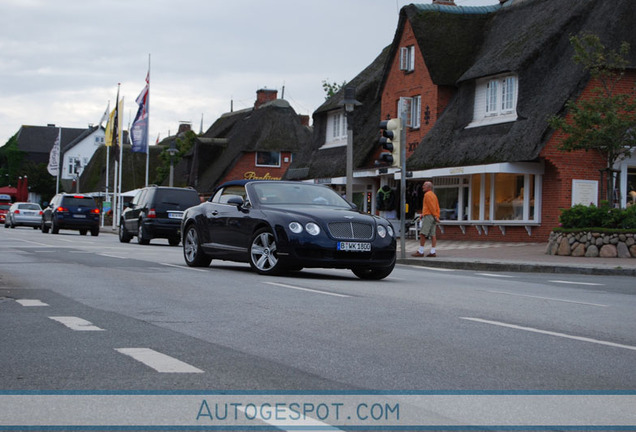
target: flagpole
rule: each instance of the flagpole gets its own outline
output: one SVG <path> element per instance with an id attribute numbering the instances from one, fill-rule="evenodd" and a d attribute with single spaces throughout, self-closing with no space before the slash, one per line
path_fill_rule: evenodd
<path id="1" fill-rule="evenodd" d="M 119 173 L 118 192 L 119 196 L 117 210 L 117 220 L 119 223 L 119 218 L 123 209 L 123 201 L 121 196 L 122 186 L 123 157 L 124 148 L 123 137 L 123 131 L 121 127 L 119 129 L 119 141 L 120 145 L 119 158 Z M 121 105 L 121 111 L 124 112 L 124 99 L 122 96 Z M 121 123 L 121 121 L 118 122 Z"/>
<path id="2" fill-rule="evenodd" d="M 57 160 L 58 166 L 56 178 L 56 196 L 59 192 L 60 176 L 61 167 L 62 168 L 60 164 L 61 162 L 62 150 L 61 152 L 62 147 L 61 140 L 61 126 L 58 130 L 59 149 L 58 156 L 58 162 Z"/>
<path id="3" fill-rule="evenodd" d="M 146 113 L 147 117 L 145 138 L 146 156 L 145 179 L 145 186 L 148 187 L 149 173 L 149 127 L 150 115 L 149 111 L 150 103 L 150 81 L 151 59 L 151 55 L 149 52 L 148 59 L 148 65 L 147 84 L 148 88 L 146 109 Z"/>

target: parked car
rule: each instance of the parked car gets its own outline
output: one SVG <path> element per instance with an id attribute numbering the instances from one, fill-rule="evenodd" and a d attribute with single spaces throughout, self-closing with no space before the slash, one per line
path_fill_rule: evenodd
<path id="1" fill-rule="evenodd" d="M 17 226 L 30 226 L 37 230 L 41 227 L 43 211 L 38 203 L 17 202 L 12 204 L 7 214 L 5 222 L 5 228 L 9 227 L 14 228 Z"/>
<path id="2" fill-rule="evenodd" d="M 141 189 L 122 213 L 119 225 L 119 242 L 128 243 L 135 235 L 139 244 L 146 245 L 154 238 L 167 238 L 170 245 L 175 246 L 179 245 L 181 239 L 180 232 L 182 216 L 185 210 L 200 203 L 200 199 L 195 189 L 188 188 L 164 187 L 152 185 Z"/>
<path id="3" fill-rule="evenodd" d="M 334 191 L 326 186 L 307 183 L 276 181 L 234 181 L 222 185 L 214 191 L 209 201 L 187 210 L 182 220 L 183 251 L 186 264 L 193 267 L 206 266 L 214 259 L 248 262 L 253 270 L 262 275 L 277 275 L 289 270 L 299 270 L 306 267 L 341 268 L 351 269 L 356 276 L 363 279 L 383 279 L 393 271 L 396 260 L 396 242 L 393 229 L 388 220 L 361 212 Z"/>
<path id="4" fill-rule="evenodd" d="M 8 212 L 12 202 L 11 201 L 12 199 L 10 195 L 2 194 L 0 194 L 0 223 L 6 223 L 6 216 Z"/>
<path id="5" fill-rule="evenodd" d="M 100 211 L 93 197 L 82 194 L 71 194 L 61 193 L 54 196 L 50 203 L 43 211 L 41 225 L 41 229 L 43 233 L 48 233 L 50 229 L 53 234 L 58 234 L 60 229 L 79 230 L 80 234 L 85 235 L 89 230 L 92 236 L 98 236 L 99 232 L 100 215 Z"/>

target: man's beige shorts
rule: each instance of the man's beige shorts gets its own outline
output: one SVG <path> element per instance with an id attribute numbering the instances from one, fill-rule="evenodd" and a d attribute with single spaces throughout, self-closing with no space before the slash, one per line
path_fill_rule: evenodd
<path id="1" fill-rule="evenodd" d="M 424 235 L 425 237 L 430 239 L 431 237 L 435 236 L 436 232 L 436 226 L 437 224 L 433 215 L 426 215 L 421 218 L 421 222 L 420 235 Z"/>

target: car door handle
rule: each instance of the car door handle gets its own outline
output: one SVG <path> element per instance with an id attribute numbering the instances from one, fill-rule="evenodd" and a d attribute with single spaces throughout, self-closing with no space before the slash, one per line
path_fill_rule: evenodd
<path id="1" fill-rule="evenodd" d="M 220 213 L 216 210 L 215 210 L 211 212 L 212 217 L 213 216 L 216 216 Z"/>

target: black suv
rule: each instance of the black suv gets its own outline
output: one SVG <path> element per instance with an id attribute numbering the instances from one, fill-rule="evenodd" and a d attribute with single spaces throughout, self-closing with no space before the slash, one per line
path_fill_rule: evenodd
<path id="1" fill-rule="evenodd" d="M 177 246 L 180 242 L 180 225 L 184 211 L 190 207 L 200 204 L 200 199 L 196 190 L 189 188 L 182 188 L 149 186 L 140 190 L 135 196 L 129 205 L 122 213 L 119 226 L 119 242 L 129 243 L 133 236 L 137 236 L 138 244 L 147 245 L 154 238 L 167 238 L 171 246 Z"/>
<path id="2" fill-rule="evenodd" d="M 79 230 L 80 234 L 85 235 L 89 230 L 92 236 L 98 236 L 99 232 L 100 216 L 100 211 L 93 197 L 87 195 L 62 193 L 54 196 L 48 206 L 43 210 L 41 226 L 42 233 L 48 233 L 50 229 L 53 234 L 58 234 L 60 229 Z"/>

